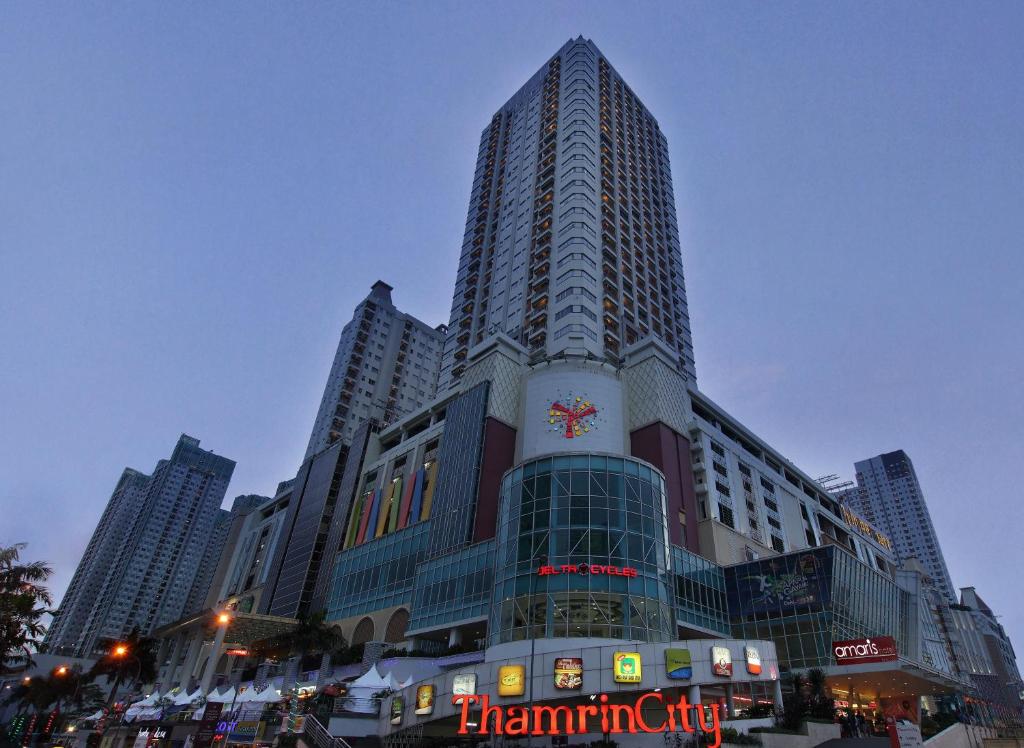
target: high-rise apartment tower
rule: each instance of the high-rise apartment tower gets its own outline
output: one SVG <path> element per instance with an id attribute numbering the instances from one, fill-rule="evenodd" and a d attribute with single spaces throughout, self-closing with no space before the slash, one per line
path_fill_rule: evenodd
<path id="1" fill-rule="evenodd" d="M 200 448 L 198 439 L 182 434 L 169 460 L 160 460 L 150 477 L 127 468 L 118 482 L 62 602 L 46 639 L 51 650 L 82 657 L 92 654 L 102 638 L 122 638 L 137 627 L 143 635 L 179 618 L 185 611 L 187 600 L 216 524 L 222 502 L 235 465 L 233 461 Z"/>
<path id="2" fill-rule="evenodd" d="M 338 441 L 348 444 L 360 422 L 372 419 L 386 423 L 429 402 L 435 395 L 445 327 L 433 328 L 417 319 L 396 309 L 391 298 L 392 287 L 382 281 L 376 281 L 369 294 L 356 308 L 352 319 L 343 329 L 306 452 L 305 458 L 309 459 Z"/>
<path id="3" fill-rule="evenodd" d="M 672 351 L 691 382 L 696 376 L 666 140 L 657 122 L 591 41 L 580 38 L 567 43 L 496 113 L 482 133 L 441 370 L 441 390 L 457 384 L 466 369 L 470 350 L 494 332 L 503 332 L 539 359 L 564 353 L 581 353 L 618 363 L 625 348 L 649 336 L 660 340 Z"/>
<path id="4" fill-rule="evenodd" d="M 941 593 L 950 601 L 956 602 L 956 595 L 925 499 L 911 461 L 904 451 L 898 450 L 855 463 L 857 486 L 841 493 L 840 498 L 889 536 L 899 560 L 917 558 Z"/>

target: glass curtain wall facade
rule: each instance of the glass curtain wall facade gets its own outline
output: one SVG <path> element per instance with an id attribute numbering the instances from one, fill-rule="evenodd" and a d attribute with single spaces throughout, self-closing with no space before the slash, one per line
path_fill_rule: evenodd
<path id="1" fill-rule="evenodd" d="M 892 636 L 902 646 L 901 593 L 895 583 L 836 546 L 827 546 L 803 552 L 770 558 L 726 568 L 726 584 L 734 636 L 775 641 L 782 669 L 824 668 L 833 664 L 831 642 L 875 636 Z"/>
<path id="2" fill-rule="evenodd" d="M 665 517 L 664 479 L 660 472 L 635 459 L 588 454 L 569 454 L 529 461 L 506 474 L 502 480 L 496 556 L 494 601 L 489 629 L 491 644 L 537 637 L 603 637 L 648 641 L 672 640 L 676 628 L 670 593 L 670 559 Z M 636 569 L 636 576 L 596 570 L 594 566 Z M 557 573 L 539 575 L 541 566 L 553 567 Z M 578 570 L 570 573 L 561 568 L 572 565 Z"/>

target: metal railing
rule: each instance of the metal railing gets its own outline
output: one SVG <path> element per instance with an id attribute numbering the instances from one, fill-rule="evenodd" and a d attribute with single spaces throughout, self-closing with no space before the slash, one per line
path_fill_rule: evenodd
<path id="1" fill-rule="evenodd" d="M 304 717 L 302 731 L 309 739 L 315 748 L 352 748 L 343 738 L 331 735 L 329 731 L 317 720 L 313 714 L 306 714 Z"/>

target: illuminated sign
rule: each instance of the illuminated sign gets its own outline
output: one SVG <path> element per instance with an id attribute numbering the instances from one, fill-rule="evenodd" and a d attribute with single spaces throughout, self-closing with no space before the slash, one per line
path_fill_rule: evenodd
<path id="1" fill-rule="evenodd" d="M 670 648 L 665 650 L 665 658 L 666 674 L 669 679 L 690 679 L 692 676 L 692 659 L 689 649 L 674 649 Z"/>
<path id="2" fill-rule="evenodd" d="M 470 674 L 459 674 L 454 676 L 452 691 L 453 695 L 471 695 L 476 693 L 477 677 L 475 673 Z"/>
<path id="3" fill-rule="evenodd" d="M 525 665 L 507 665 L 499 667 L 498 676 L 498 695 L 503 696 L 522 696 L 525 692 Z"/>
<path id="4" fill-rule="evenodd" d="M 242 648 L 234 648 L 225 650 L 225 654 L 233 656 L 241 656 L 246 657 L 250 654 L 249 650 Z"/>
<path id="5" fill-rule="evenodd" d="M 618 567 L 610 565 L 583 564 L 566 564 L 558 566 L 541 566 L 537 572 L 538 576 L 545 576 L 565 574 L 594 575 L 605 575 L 631 577 L 638 577 L 637 568 L 629 567 Z"/>
<path id="6" fill-rule="evenodd" d="M 760 674 L 762 671 L 761 661 L 759 653 L 756 647 L 746 645 L 744 649 L 747 669 L 749 673 L 756 675 Z"/>
<path id="7" fill-rule="evenodd" d="M 582 686 L 583 666 L 583 662 L 581 658 L 556 658 L 554 664 L 554 684 L 557 689 L 580 689 Z"/>
<path id="8" fill-rule="evenodd" d="M 684 694 L 676 701 L 668 701 L 668 695 L 661 692 L 649 692 L 639 696 L 631 703 L 609 703 L 609 696 L 603 693 L 588 703 L 570 706 L 491 706 L 488 695 L 452 696 L 452 705 L 462 705 L 458 735 L 468 735 L 471 726 L 476 728 L 476 734 L 517 736 L 570 735 L 599 731 L 606 734 L 685 732 L 693 734 L 699 731 L 708 737 L 707 746 L 716 748 L 722 743 L 718 703 L 702 709 L 700 705 L 691 705 Z M 659 703 L 665 711 L 660 715 L 652 714 L 652 707 Z M 471 722 L 470 710 L 473 705 L 477 706 Z"/>
<path id="9" fill-rule="evenodd" d="M 415 715 L 427 715 L 432 714 L 434 708 L 435 692 L 435 687 L 432 685 L 422 685 L 417 688 L 416 695 L 416 702 Z"/>
<path id="10" fill-rule="evenodd" d="M 553 401 L 547 413 L 551 430 L 562 434 L 565 438 L 570 439 L 581 436 L 597 426 L 594 417 L 598 411 L 590 402 L 581 397 L 568 397 L 565 404 L 558 401 Z"/>
<path id="11" fill-rule="evenodd" d="M 390 717 L 390 723 L 393 725 L 397 725 L 401 724 L 404 707 L 404 701 L 402 697 L 396 695 L 391 702 Z"/>
<path id="12" fill-rule="evenodd" d="M 733 676 L 733 668 L 730 650 L 727 647 L 715 646 L 711 648 L 712 670 L 714 675 L 729 677 Z"/>
<path id="13" fill-rule="evenodd" d="M 640 653 L 635 652 L 615 652 L 613 656 L 613 671 L 614 681 L 620 683 L 640 683 L 642 674 L 642 666 Z"/>
<path id="14" fill-rule="evenodd" d="M 893 661 L 899 659 L 895 640 L 890 635 L 870 638 L 833 642 L 832 648 L 837 664 L 854 664 Z"/>
<path id="15" fill-rule="evenodd" d="M 863 535 L 876 541 L 883 547 L 890 550 L 892 549 L 892 544 L 888 537 L 884 535 L 850 510 L 847 506 L 841 505 L 843 516 L 848 525 L 849 525 Z"/>

